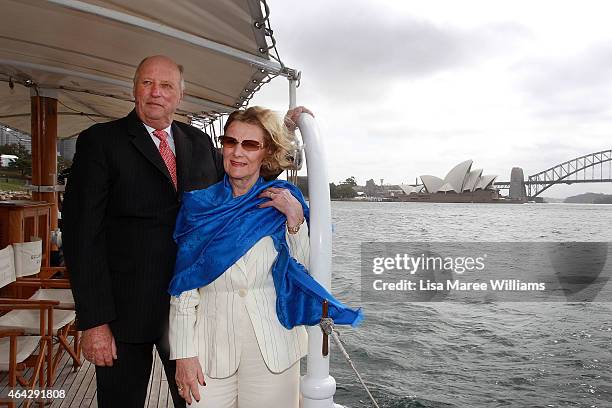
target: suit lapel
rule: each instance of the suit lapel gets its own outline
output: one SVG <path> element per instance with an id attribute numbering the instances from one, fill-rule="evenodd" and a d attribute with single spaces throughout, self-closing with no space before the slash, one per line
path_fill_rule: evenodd
<path id="1" fill-rule="evenodd" d="M 244 256 L 237 260 L 235 264 L 241 272 L 242 275 L 244 279 L 244 282 L 249 283 L 249 277 L 247 271 L 247 265 Z"/>
<path id="2" fill-rule="evenodd" d="M 129 114 L 128 131 L 134 145 L 141 153 L 148 160 L 166 177 L 168 181 L 172 184 L 172 179 L 166 165 L 161 156 L 155 144 L 146 130 L 146 129 L 134 111 Z"/>
<path id="3" fill-rule="evenodd" d="M 191 162 L 192 143 L 190 138 L 177 126 L 175 122 L 172 123 L 172 129 L 176 152 L 177 174 L 178 189 L 179 193 L 184 191 Z"/>

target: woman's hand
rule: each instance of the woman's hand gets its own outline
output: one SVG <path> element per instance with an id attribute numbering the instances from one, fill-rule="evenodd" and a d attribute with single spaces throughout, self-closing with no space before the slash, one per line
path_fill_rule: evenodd
<path id="1" fill-rule="evenodd" d="M 287 225 L 292 227 L 302 223 L 304 216 L 303 209 L 300 202 L 291 194 L 289 190 L 280 188 L 270 187 L 260 193 L 259 198 L 268 198 L 271 200 L 261 204 L 259 208 L 273 207 L 285 215 L 287 219 Z"/>
<path id="2" fill-rule="evenodd" d="M 294 108 L 289 110 L 288 110 L 286 114 L 284 119 L 285 125 L 289 130 L 293 132 L 297 127 L 297 122 L 299 117 L 301 113 L 306 113 L 314 117 L 314 114 L 307 108 L 303 106 L 298 106 Z"/>
<path id="3" fill-rule="evenodd" d="M 178 388 L 180 396 L 185 399 L 188 404 L 192 404 L 192 396 L 198 403 L 200 400 L 200 396 L 198 384 L 204 386 L 206 385 L 203 372 L 200 365 L 198 357 L 190 357 L 192 358 L 176 359 L 176 371 L 175 378 Z"/>

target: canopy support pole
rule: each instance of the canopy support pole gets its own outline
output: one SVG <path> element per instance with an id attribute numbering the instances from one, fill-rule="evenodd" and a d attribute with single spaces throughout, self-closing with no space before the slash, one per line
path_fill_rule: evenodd
<path id="1" fill-rule="evenodd" d="M 32 185 L 37 188 L 32 191 L 32 199 L 36 201 L 44 201 L 52 204 L 50 219 L 50 231 L 58 230 L 58 221 L 57 194 L 55 190 L 57 181 L 57 98 L 51 94 L 42 97 L 39 92 L 32 90 L 31 103 L 31 123 L 32 173 Z"/>
<path id="2" fill-rule="evenodd" d="M 289 79 L 289 109 L 293 109 L 297 106 L 296 101 L 296 93 L 298 81 L 299 80 L 294 77 Z"/>

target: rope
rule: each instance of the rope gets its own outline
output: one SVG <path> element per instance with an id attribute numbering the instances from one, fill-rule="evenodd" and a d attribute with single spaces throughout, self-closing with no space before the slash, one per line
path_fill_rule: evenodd
<path id="1" fill-rule="evenodd" d="M 321 318 L 320 326 L 323 332 L 332 338 L 341 351 L 344 356 L 356 375 L 359 381 L 364 388 L 372 402 L 375 408 L 379 408 L 379 406 L 352 361 L 348 353 L 341 342 L 337 332 L 334 328 L 333 320 L 330 318 Z"/>
<path id="2" fill-rule="evenodd" d="M 295 169 L 289 169 L 287 170 L 288 176 L 288 181 L 295 185 L 297 185 L 297 170 Z"/>
<path id="3" fill-rule="evenodd" d="M 263 17 L 263 21 L 259 22 L 261 28 L 264 28 L 264 36 L 269 37 L 272 44 L 270 45 L 266 44 L 267 48 L 266 50 L 271 58 L 277 61 L 281 66 L 281 68 L 285 68 L 285 66 L 281 59 L 276 46 L 276 40 L 273 35 L 273 31 L 271 27 L 270 20 L 270 9 L 265 0 L 259 0 L 263 6 L 265 11 L 265 15 Z M 273 53 L 268 51 L 273 51 Z"/>
<path id="4" fill-rule="evenodd" d="M 63 106 L 68 109 L 80 114 L 81 115 L 86 117 L 95 123 L 100 123 L 94 119 L 93 118 L 93 117 L 84 112 L 73 108 L 69 106 L 64 103 L 58 98 L 57 100 L 59 104 Z"/>

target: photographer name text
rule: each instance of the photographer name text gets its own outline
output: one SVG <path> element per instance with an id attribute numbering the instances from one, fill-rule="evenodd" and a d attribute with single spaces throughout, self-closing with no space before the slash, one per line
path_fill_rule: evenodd
<path id="1" fill-rule="evenodd" d="M 414 280 L 402 279 L 398 281 L 385 281 L 381 279 L 375 279 L 372 284 L 373 289 L 377 291 L 490 291 L 542 291 L 546 290 L 546 284 L 543 282 L 525 282 L 518 279 L 497 279 L 486 282 L 468 282 L 450 279 L 440 282 L 424 279 Z"/>

